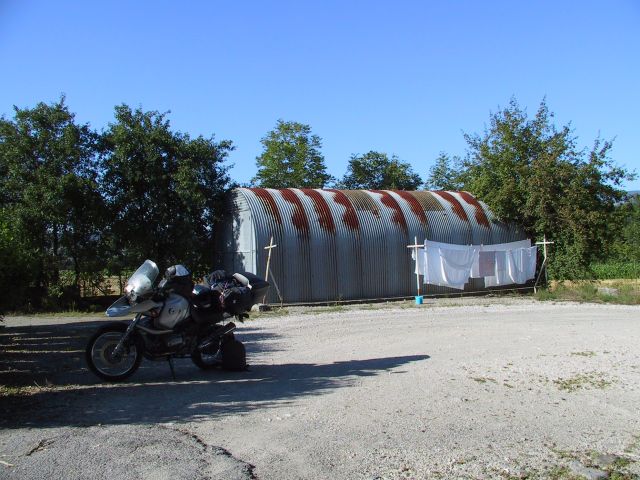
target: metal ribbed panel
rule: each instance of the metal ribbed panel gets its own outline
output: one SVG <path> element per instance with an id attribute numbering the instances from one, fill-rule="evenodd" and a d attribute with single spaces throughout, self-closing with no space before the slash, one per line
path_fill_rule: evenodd
<path id="1" fill-rule="evenodd" d="M 344 192 L 336 190 L 320 191 L 328 203 L 335 225 L 335 236 L 334 240 L 335 250 L 333 255 L 336 259 L 336 268 L 337 274 L 334 280 L 337 284 L 338 300 L 346 300 L 368 298 L 364 293 L 363 284 L 360 280 L 356 281 L 362 277 L 363 266 L 361 246 L 361 235 L 360 222 L 354 206 Z"/>
<path id="2" fill-rule="evenodd" d="M 415 294 L 414 264 L 407 246 L 417 238 L 420 243 L 427 239 L 456 245 L 502 243 L 526 238 L 520 229 L 498 222 L 486 206 L 467 192 L 390 191 L 240 188 L 234 191 L 230 201 L 226 220 L 218 233 L 221 258 L 227 270 L 249 270 L 264 276 L 267 255 L 264 249 L 272 235 L 278 247 L 274 250 L 270 269 L 287 303 L 409 296 Z M 481 290 L 484 284 L 482 280 L 470 282 L 468 290 Z M 425 286 L 428 293 L 440 293 L 449 290 L 443 287 Z M 277 302 L 276 289 L 270 289 L 268 301 Z"/>

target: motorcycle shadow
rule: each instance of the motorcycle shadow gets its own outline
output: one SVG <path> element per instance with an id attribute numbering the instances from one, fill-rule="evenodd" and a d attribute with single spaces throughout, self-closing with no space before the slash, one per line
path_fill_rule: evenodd
<path id="1" fill-rule="evenodd" d="M 303 363 L 258 364 L 243 372 L 199 371 L 188 359 L 176 361 L 176 380 L 172 379 L 168 365 L 164 362 L 144 362 L 128 384 L 101 384 L 86 370 L 83 357 L 85 340 L 95 329 L 99 322 L 82 322 L 78 324 L 66 324 L 64 328 L 34 327 L 7 328 L 0 332 L 0 385 L 8 386 L 0 395 L 0 427 L 7 428 L 125 424 L 152 424 L 166 422 L 185 422 L 222 416 L 242 414 L 294 402 L 303 397 L 325 394 L 335 389 L 353 386 L 360 378 L 378 375 L 410 363 L 428 359 L 429 355 L 417 355 L 337 361 L 327 364 Z M 277 348 L 277 335 L 247 326 L 238 336 L 248 345 L 249 355 Z"/>

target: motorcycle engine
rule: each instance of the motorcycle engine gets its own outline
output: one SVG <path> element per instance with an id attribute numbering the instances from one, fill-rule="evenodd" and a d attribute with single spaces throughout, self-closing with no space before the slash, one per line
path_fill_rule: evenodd
<path id="1" fill-rule="evenodd" d="M 173 349 L 182 346 L 184 343 L 184 339 L 183 335 L 179 334 L 173 334 L 171 335 L 166 336 L 168 337 L 163 338 L 163 340 L 165 344 L 168 348 Z"/>
<path id="2" fill-rule="evenodd" d="M 171 334 L 167 335 L 164 335 L 160 337 L 148 338 L 147 347 L 151 353 L 155 355 L 174 354 L 179 352 L 186 344 L 183 335 L 179 334 Z"/>

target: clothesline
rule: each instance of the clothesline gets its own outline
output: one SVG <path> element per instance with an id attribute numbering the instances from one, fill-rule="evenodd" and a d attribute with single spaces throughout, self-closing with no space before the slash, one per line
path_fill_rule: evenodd
<path id="1" fill-rule="evenodd" d="M 463 290 L 466 283 L 472 278 L 484 278 L 485 287 L 519 284 L 523 284 L 535 277 L 537 254 L 537 247 L 531 245 L 531 240 L 526 240 L 501 244 L 483 245 L 465 245 L 449 244 L 425 240 L 424 249 L 420 252 L 416 249 L 412 255 L 416 263 L 416 276 L 422 275 L 424 283 L 448 287 Z"/>

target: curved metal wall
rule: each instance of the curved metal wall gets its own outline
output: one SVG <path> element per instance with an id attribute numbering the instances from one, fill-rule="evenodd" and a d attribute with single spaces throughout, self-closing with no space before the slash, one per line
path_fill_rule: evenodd
<path id="1" fill-rule="evenodd" d="M 486 244 L 510 242 L 526 238 L 521 229 L 497 221 L 487 206 L 467 192 L 427 191 L 284 189 L 240 188 L 234 190 L 227 205 L 227 217 L 222 225 L 218 243 L 224 268 L 228 270 L 246 270 L 265 276 L 267 252 L 264 248 L 272 236 L 277 247 L 272 254 L 270 271 L 279 287 L 285 303 L 397 297 L 415 295 L 414 263 L 407 245 L 413 244 L 415 237 L 421 244 L 425 239 L 452 244 Z M 443 293 L 451 290 L 443 287 L 423 285 L 421 290 L 426 293 Z M 474 279 L 465 288 L 471 292 L 483 289 L 483 280 Z M 267 297 L 270 302 L 279 301 L 273 287 Z"/>

